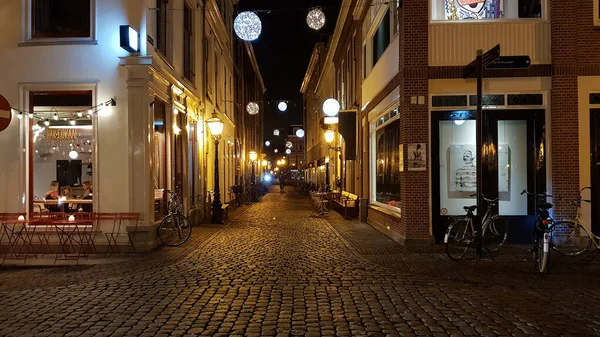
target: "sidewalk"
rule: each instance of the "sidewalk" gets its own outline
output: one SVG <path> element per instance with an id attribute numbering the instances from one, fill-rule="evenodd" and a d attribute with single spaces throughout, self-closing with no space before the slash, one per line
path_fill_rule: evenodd
<path id="1" fill-rule="evenodd" d="M 543 288 L 549 286 L 565 288 L 594 287 L 598 285 L 597 279 L 600 275 L 600 257 L 589 261 L 582 259 L 565 257 L 555 252 L 551 252 L 550 267 L 550 275 L 539 275 L 534 272 L 534 265 L 529 246 L 504 246 L 498 252 L 491 254 L 484 251 L 484 260 L 476 261 L 474 254 L 459 262 L 452 261 L 447 257 L 444 245 L 402 246 L 369 225 L 355 220 L 347 220 L 335 211 L 331 211 L 322 218 L 331 226 L 355 253 L 372 263 L 409 274 L 421 276 L 427 279 L 439 281 L 443 280 L 485 285 L 500 285 L 514 287 Z"/>

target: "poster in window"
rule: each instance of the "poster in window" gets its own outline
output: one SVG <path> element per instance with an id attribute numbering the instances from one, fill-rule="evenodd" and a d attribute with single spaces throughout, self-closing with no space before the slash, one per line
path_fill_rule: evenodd
<path id="1" fill-rule="evenodd" d="M 469 194 L 476 192 L 477 185 L 476 168 L 476 149 L 474 144 L 452 144 L 448 150 L 449 172 L 448 172 L 450 184 L 448 189 L 450 198 L 464 198 L 469 197 Z M 510 150 L 509 146 L 501 144 L 498 148 L 498 192 L 510 192 Z M 470 192 L 463 195 L 459 192 Z"/>
<path id="2" fill-rule="evenodd" d="M 501 18 L 503 14 L 502 7 L 502 0 L 445 0 L 445 14 L 446 20 L 455 20 L 478 19 L 492 19 Z"/>
<path id="3" fill-rule="evenodd" d="M 408 171 L 426 171 L 426 143 L 414 143 L 412 144 L 408 144 L 407 148 L 408 162 Z"/>
<path id="4" fill-rule="evenodd" d="M 450 197 L 458 198 L 463 197 L 467 197 L 470 192 L 476 192 L 477 185 L 476 178 L 476 152 L 475 145 L 471 144 L 454 144 L 449 147 L 449 154 L 448 158 L 449 162 L 449 178 L 450 182 L 448 190 L 451 193 Z M 462 195 L 453 195 L 452 192 L 469 192 L 466 196 Z"/>

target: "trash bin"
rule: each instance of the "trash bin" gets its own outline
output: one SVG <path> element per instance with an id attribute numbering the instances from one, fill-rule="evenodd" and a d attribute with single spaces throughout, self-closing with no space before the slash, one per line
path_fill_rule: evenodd
<path id="1" fill-rule="evenodd" d="M 361 222 L 366 222 L 367 220 L 368 198 L 359 198 L 359 218 Z"/>

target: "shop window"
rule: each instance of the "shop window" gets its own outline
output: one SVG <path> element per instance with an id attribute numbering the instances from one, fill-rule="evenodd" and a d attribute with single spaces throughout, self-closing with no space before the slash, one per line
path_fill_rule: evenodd
<path id="1" fill-rule="evenodd" d="M 594 104 L 592 105 L 600 104 L 600 93 L 590 93 L 589 96 L 589 104 Z"/>
<path id="2" fill-rule="evenodd" d="M 508 94 L 507 97 L 507 101 L 509 106 L 519 105 L 528 106 L 536 106 L 543 105 L 543 94 Z"/>
<path id="3" fill-rule="evenodd" d="M 88 38 L 92 36 L 92 7 L 91 0 L 31 0 L 31 38 Z"/>
<path id="4" fill-rule="evenodd" d="M 168 56 L 168 43 L 167 39 L 168 23 L 168 0 L 157 0 L 156 21 L 156 42 L 157 48 L 164 56 Z"/>
<path id="5" fill-rule="evenodd" d="M 505 96 L 503 95 L 482 95 L 482 105 L 485 106 L 500 106 L 505 104 Z M 471 95 L 469 98 L 471 107 L 472 106 L 476 106 L 477 104 L 477 95 Z"/>
<path id="6" fill-rule="evenodd" d="M 31 127 L 31 142 L 33 150 L 30 154 L 30 167 L 32 171 L 33 181 L 29 192 L 32 196 L 31 210 L 36 213 L 51 212 L 63 212 L 92 211 L 92 192 L 93 128 L 93 120 L 82 114 L 92 107 L 92 91 L 84 91 L 62 92 L 55 92 L 34 92 L 32 101 L 33 115 Z"/>
<path id="7" fill-rule="evenodd" d="M 154 104 L 154 125 L 153 140 L 154 144 L 153 157 L 153 178 L 155 193 L 155 214 L 160 217 L 166 213 L 164 196 L 163 192 L 167 185 L 166 144 L 166 108 L 165 104 L 157 100 Z"/>
<path id="8" fill-rule="evenodd" d="M 184 5 L 184 59 L 184 77 L 191 81 L 194 85 L 195 78 L 194 67 L 194 39 L 193 35 L 194 25 L 194 12 L 190 8 L 186 2 Z"/>
<path id="9" fill-rule="evenodd" d="M 377 128 L 373 133 L 373 138 L 375 152 L 372 157 L 375 174 L 374 181 L 372 188 L 372 195 L 375 202 L 394 208 L 399 208 L 401 186 L 400 185 L 400 121 L 397 119 Z"/>
<path id="10" fill-rule="evenodd" d="M 432 20 L 437 21 L 452 21 L 508 19 L 542 18 L 546 0 L 431 0 L 431 6 Z"/>
<path id="11" fill-rule="evenodd" d="M 448 95 L 446 96 L 432 96 L 432 107 L 443 107 L 460 106 L 462 107 L 467 106 L 467 95 Z"/>
<path id="12" fill-rule="evenodd" d="M 388 10 L 385 15 L 372 39 L 373 53 L 373 59 L 372 61 L 373 67 L 381 57 L 387 48 L 390 43 L 390 11 Z"/>

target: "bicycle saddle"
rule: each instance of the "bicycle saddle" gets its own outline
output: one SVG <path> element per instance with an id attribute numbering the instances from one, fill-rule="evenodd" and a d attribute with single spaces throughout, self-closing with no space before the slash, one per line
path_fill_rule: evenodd
<path id="1" fill-rule="evenodd" d="M 477 208 L 477 206 L 475 205 L 471 206 L 464 206 L 463 209 L 468 212 L 472 212 L 476 210 Z"/>
<path id="2" fill-rule="evenodd" d="M 539 204 L 538 203 L 538 208 L 540 209 L 547 210 L 553 207 L 553 205 L 549 203 L 544 202 Z"/>

